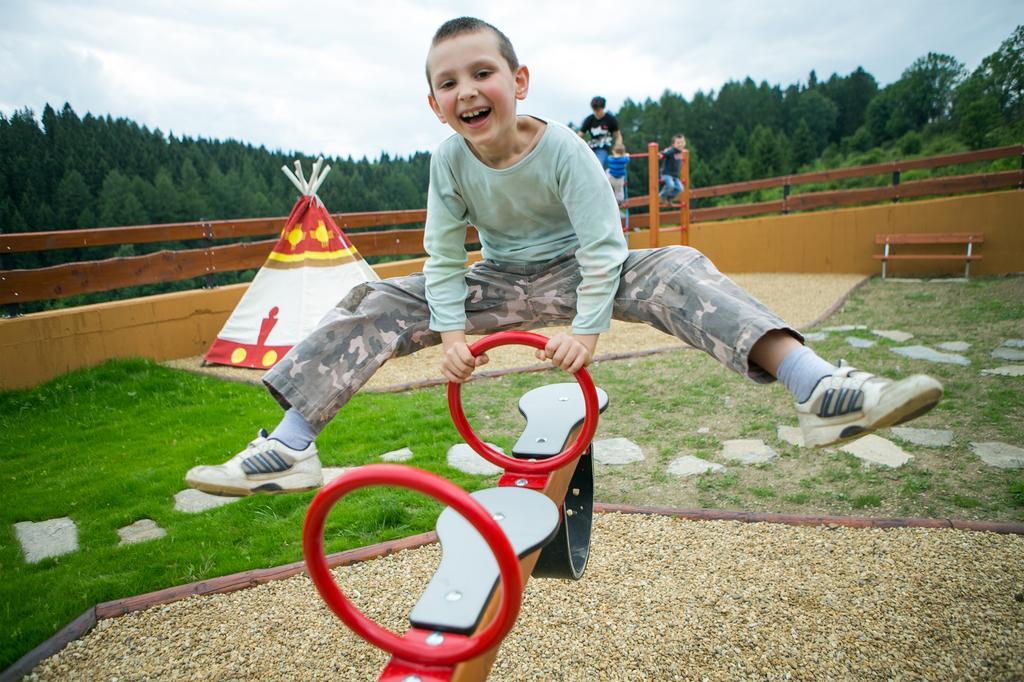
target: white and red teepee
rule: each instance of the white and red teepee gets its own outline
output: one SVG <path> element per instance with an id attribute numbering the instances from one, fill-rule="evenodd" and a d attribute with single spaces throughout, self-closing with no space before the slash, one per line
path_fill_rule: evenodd
<path id="1" fill-rule="evenodd" d="M 294 206 L 277 243 L 205 356 L 206 363 L 265 369 L 271 367 L 312 330 L 322 317 L 356 285 L 379 278 L 335 223 L 316 193 L 330 169 L 329 165 L 321 167 L 323 159 L 318 159 L 313 166 L 309 180 L 304 178 L 299 160 L 295 162 L 295 174 L 284 165 L 282 169 L 302 194 Z"/>

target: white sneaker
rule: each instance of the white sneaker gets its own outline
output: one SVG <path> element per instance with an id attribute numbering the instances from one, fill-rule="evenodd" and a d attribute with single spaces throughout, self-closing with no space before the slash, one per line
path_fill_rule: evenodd
<path id="1" fill-rule="evenodd" d="M 942 384 L 927 375 L 915 375 L 899 381 L 879 377 L 849 366 L 841 366 L 832 375 L 821 378 L 806 402 L 796 403 L 796 409 L 807 447 L 819 447 L 838 444 L 863 436 L 876 430 L 905 422 L 924 414 L 937 404 L 942 395 Z"/>
<path id="2" fill-rule="evenodd" d="M 190 487 L 209 493 L 224 495 L 245 496 L 260 493 L 279 493 L 305 491 L 320 487 L 323 483 L 321 465 L 315 443 L 311 443 L 303 450 L 295 450 L 275 439 L 268 439 L 266 430 L 260 429 L 258 436 L 248 447 L 221 465 L 193 467 L 187 474 L 185 480 Z"/>

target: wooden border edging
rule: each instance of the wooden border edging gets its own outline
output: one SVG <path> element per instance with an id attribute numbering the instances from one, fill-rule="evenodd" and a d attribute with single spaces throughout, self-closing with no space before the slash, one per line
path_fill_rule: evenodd
<path id="1" fill-rule="evenodd" d="M 800 526 L 833 526 L 862 529 L 867 528 L 926 528 L 949 529 L 1006 534 L 1024 535 L 1024 523 L 922 518 L 853 517 L 845 516 L 788 514 L 764 512 L 751 512 L 711 509 L 684 509 L 657 507 L 646 507 L 609 503 L 594 503 L 595 512 L 668 516 L 697 521 L 737 521 L 747 523 L 773 523 Z"/>

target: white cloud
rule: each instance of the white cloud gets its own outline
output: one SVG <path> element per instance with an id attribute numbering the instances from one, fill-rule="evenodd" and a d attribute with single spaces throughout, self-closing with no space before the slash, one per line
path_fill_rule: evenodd
<path id="1" fill-rule="evenodd" d="M 8 0 L 0 6 L 0 55 L 6 73 L 0 85 L 0 110 L 6 114 L 27 105 L 38 112 L 46 102 L 58 107 L 68 100 L 78 113 L 119 116 L 181 135 L 237 139 L 272 148 L 374 158 L 382 151 L 399 155 L 430 149 L 448 134 L 425 106 L 424 57 L 432 32 L 445 18 L 473 13 L 505 30 L 532 74 L 531 93 L 522 110 L 562 121 L 581 121 L 594 94 L 604 94 L 613 110 L 625 99 L 657 98 L 667 88 L 690 96 L 748 76 L 781 85 L 805 80 L 812 67 L 822 79 L 834 71 L 846 74 L 861 64 L 883 83 L 891 82 L 916 58 L 932 50 L 952 54 L 972 68 L 1024 20 L 1020 4 L 1011 0 L 972 5 L 951 1 L 866 2 L 836 6 L 808 0 L 779 3 L 727 1 L 710 3 L 603 0 L 551 3 L 546 0 L 528 0 L 490 5 L 444 0 L 431 2 L 343 0 L 284 4 L 270 1 L 181 0 L 177 2 L 110 0 Z"/>

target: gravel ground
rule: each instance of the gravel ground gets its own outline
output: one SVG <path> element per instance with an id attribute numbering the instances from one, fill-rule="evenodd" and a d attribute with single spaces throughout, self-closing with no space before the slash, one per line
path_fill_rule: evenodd
<path id="1" fill-rule="evenodd" d="M 620 680 L 929 679 L 1021 680 L 1024 670 L 1024 537 L 935 529 L 858 529 L 679 520 L 657 516 L 604 514 L 597 517 L 590 566 L 581 582 L 533 580 L 528 584 L 519 621 L 503 645 L 489 680 L 616 681 Z M 304 575 L 229 594 L 199 597 L 100 622 L 91 633 L 41 664 L 28 680 L 376 680 L 386 656 L 353 636 L 331 615 Z M 439 560 L 439 548 L 434 545 L 335 570 L 339 583 L 370 616 L 393 630 L 404 630 L 405 617 Z"/>
<path id="2" fill-rule="evenodd" d="M 745 273 L 729 275 L 734 281 L 796 328 L 805 328 L 824 314 L 832 305 L 865 279 L 864 275 L 854 274 L 804 273 Z M 412 355 L 392 360 L 385 364 L 366 385 L 367 390 L 382 389 L 396 385 L 440 379 L 440 347 L 426 348 Z M 682 346 L 681 341 L 645 325 L 613 321 L 611 329 L 601 335 L 597 355 L 615 354 Z M 163 363 L 168 366 L 249 383 L 258 383 L 263 371 L 220 366 L 202 367 L 202 355 Z M 484 368 L 491 371 L 531 365 L 537 361 L 523 348 L 499 348 L 489 353 L 491 362 Z M 571 331 L 567 326 L 535 330 L 549 336 L 560 331 Z"/>

